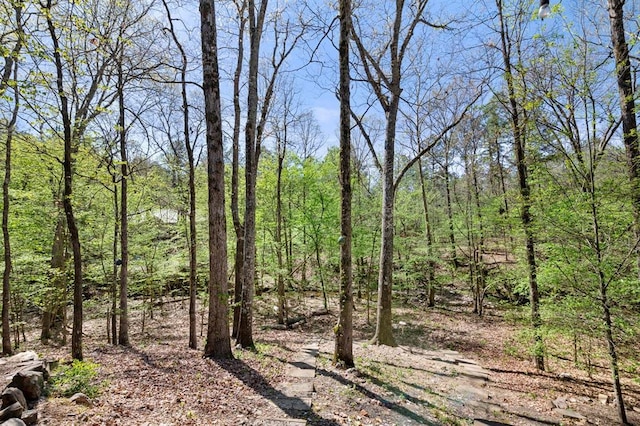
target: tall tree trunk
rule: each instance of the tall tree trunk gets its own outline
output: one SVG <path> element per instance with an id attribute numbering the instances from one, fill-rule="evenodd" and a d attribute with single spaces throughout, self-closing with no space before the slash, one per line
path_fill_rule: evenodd
<path id="1" fill-rule="evenodd" d="M 509 112 L 514 141 L 513 141 L 518 179 L 518 183 L 521 199 L 521 221 L 525 235 L 525 242 L 528 272 L 532 327 L 534 332 L 535 350 L 534 358 L 537 370 L 544 371 L 544 349 L 541 332 L 542 323 L 539 308 L 539 295 L 537 279 L 537 270 L 533 224 L 533 217 L 531 213 L 530 188 L 528 177 L 528 168 L 526 158 L 524 126 L 521 122 L 521 109 L 517 101 L 513 74 L 514 68 L 511 62 L 511 53 L 512 43 L 505 23 L 502 0 L 496 0 L 500 22 L 501 49 L 505 68 L 504 78 L 507 85 Z"/>
<path id="2" fill-rule="evenodd" d="M 259 157 L 259 142 L 257 134 L 258 92 L 258 74 L 260 47 L 268 0 L 262 0 L 256 17 L 256 5 L 254 0 L 248 0 L 248 13 L 250 45 L 249 72 L 249 78 L 247 90 L 247 115 L 245 133 L 245 198 L 243 286 L 237 342 L 242 348 L 250 348 L 254 346 L 252 328 L 253 300 L 255 291 L 256 269 L 256 225 L 255 221 L 257 165 Z"/>
<path id="3" fill-rule="evenodd" d="M 352 324 L 353 306 L 352 281 L 352 259 L 351 255 L 352 241 L 352 229 L 351 218 L 352 204 L 351 171 L 350 96 L 349 53 L 349 35 L 351 31 L 351 0 L 339 0 L 340 26 L 339 55 L 340 73 L 339 93 L 340 97 L 340 168 L 341 202 L 340 272 L 340 314 L 338 324 L 335 329 L 335 340 L 334 363 L 338 363 L 346 367 L 354 367 L 353 350 L 353 328 Z"/>
<path id="4" fill-rule="evenodd" d="M 120 241 L 121 257 L 120 274 L 120 301 L 119 308 L 120 320 L 118 336 L 118 343 L 125 346 L 129 346 L 129 327 L 128 304 L 128 265 L 129 261 L 128 240 L 128 190 L 129 170 L 127 150 L 124 95 L 124 84 L 122 64 L 122 54 L 118 63 L 118 81 L 117 85 L 118 95 L 119 119 L 119 137 L 121 178 L 120 205 Z"/>
<path id="5" fill-rule="evenodd" d="M 19 90 L 17 84 L 14 87 L 14 105 L 11 118 L 7 125 L 5 143 L 5 151 L 4 176 L 2 190 L 3 201 L 2 216 L 2 226 L 4 257 L 4 265 L 2 291 L 2 353 L 8 355 L 12 353 L 11 339 L 10 318 L 11 285 L 10 281 L 12 268 L 12 260 L 9 227 L 9 212 L 10 208 L 9 191 L 11 179 L 11 166 L 12 142 L 19 109 Z M 17 57 L 15 61 L 9 60 L 5 60 L 5 65 L 9 70 L 14 72 L 14 79 L 17 80 Z M 21 19 L 21 8 L 16 6 L 16 17 L 19 26 Z M 10 54 L 17 54 L 20 49 L 19 47 Z M 21 44 L 21 40 L 16 43 Z"/>
<path id="6" fill-rule="evenodd" d="M 397 344 L 393 335 L 392 320 L 392 296 L 393 274 L 393 250 L 394 228 L 394 204 L 395 198 L 394 177 L 395 143 L 396 121 L 399 104 L 399 94 L 392 96 L 392 101 L 387 114 L 387 126 L 384 149 L 385 155 L 383 166 L 382 214 L 381 237 L 381 247 L 379 263 L 378 294 L 376 329 L 372 342 L 376 344 L 396 346 Z"/>
<path id="7" fill-rule="evenodd" d="M 232 338 L 236 338 L 238 334 L 238 329 L 240 322 L 241 303 L 242 297 L 244 266 L 243 268 L 244 254 L 244 227 L 239 215 L 239 154 L 241 119 L 241 106 L 240 102 L 241 86 L 240 82 L 244 60 L 244 37 L 246 25 L 246 0 L 239 0 L 236 4 L 238 8 L 239 25 L 236 68 L 234 74 L 233 87 L 234 124 L 233 128 L 232 151 L 231 196 L 231 209 L 234 228 L 236 239 L 236 247 L 234 259 L 234 292 Z"/>
<path id="8" fill-rule="evenodd" d="M 619 91 L 623 133 L 623 139 L 625 147 L 628 172 L 631 185 L 631 198 L 633 209 L 635 239 L 637 258 L 638 275 L 640 278 L 640 251 L 636 242 L 640 240 L 640 150 L 637 125 L 634 87 L 628 45 L 626 40 L 624 24 L 624 14 L 623 7 L 626 0 L 608 0 L 608 6 L 614 57 L 616 65 L 617 83 Z"/>
<path id="9" fill-rule="evenodd" d="M 203 65 L 203 89 L 205 102 L 208 178 L 209 250 L 209 308 L 207 338 L 204 353 L 206 357 L 218 359 L 232 359 L 233 355 L 231 350 L 228 319 L 228 299 L 226 234 L 223 139 L 217 46 L 215 0 L 200 0 L 202 61 Z"/>

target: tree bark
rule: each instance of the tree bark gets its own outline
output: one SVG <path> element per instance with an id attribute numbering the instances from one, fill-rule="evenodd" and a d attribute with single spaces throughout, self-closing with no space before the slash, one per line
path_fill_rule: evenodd
<path id="1" fill-rule="evenodd" d="M 113 192 L 114 219 L 113 240 L 112 252 L 113 260 L 113 277 L 111 287 L 111 310 L 110 314 L 111 330 L 110 329 L 111 335 L 110 340 L 113 345 L 117 345 L 117 327 L 118 317 L 117 313 L 118 291 L 118 269 L 121 264 L 121 260 L 118 256 L 118 246 L 120 230 L 120 221 L 119 194 L 115 170 L 112 176 Z"/>
<path id="2" fill-rule="evenodd" d="M 119 130 L 120 166 L 121 175 L 120 186 L 120 247 L 121 255 L 120 276 L 120 290 L 119 309 L 120 321 L 118 333 L 118 343 L 125 346 L 129 346 L 129 327 L 128 304 L 128 265 L 129 261 L 128 240 L 128 189 L 129 171 L 127 150 L 124 95 L 124 79 L 122 65 L 123 58 L 121 53 L 118 64 L 118 81 L 117 85 L 118 95 L 119 119 L 118 124 Z"/>
<path id="3" fill-rule="evenodd" d="M 236 247 L 234 261 L 234 293 L 232 338 L 237 338 L 240 321 L 244 269 L 243 265 L 244 259 L 244 226 L 240 218 L 239 209 L 239 153 L 241 118 L 240 91 L 241 86 L 240 83 L 244 59 L 244 36 L 246 24 L 246 0 L 239 0 L 240 4 L 238 8 L 239 23 L 238 46 L 236 68 L 234 73 L 233 86 L 234 124 L 233 130 L 232 153 L 231 196 L 231 209 L 234 228 L 236 239 Z"/>
<path id="4" fill-rule="evenodd" d="M 634 87 L 628 46 L 625 35 L 623 7 L 625 0 L 608 0 L 608 6 L 614 57 L 616 66 L 617 82 L 619 92 L 623 133 L 623 140 L 625 147 L 628 174 L 631 185 L 631 198 L 633 209 L 634 227 L 637 262 L 637 272 L 640 279 L 640 251 L 637 247 L 637 241 L 640 241 L 640 150 L 637 125 Z"/>
<path id="5" fill-rule="evenodd" d="M 228 319 L 227 251 L 226 244 L 225 194 L 224 179 L 224 158 L 220 92 L 217 47 L 215 0 L 200 0 L 202 57 L 203 65 L 203 87 L 205 102 L 208 178 L 209 246 L 209 308 L 207 338 L 204 353 L 206 357 L 218 359 L 232 359 L 233 355 L 231 350 Z"/>
<path id="6" fill-rule="evenodd" d="M 237 342 L 242 348 L 250 348 L 254 347 L 252 328 L 253 300 L 255 291 L 256 267 L 256 225 L 255 221 L 256 207 L 256 191 L 257 165 L 259 157 L 259 138 L 257 134 L 258 92 L 258 74 L 260 46 L 268 0 L 262 0 L 256 16 L 256 5 L 254 0 L 248 0 L 248 12 L 250 47 L 249 70 L 249 78 L 247 92 L 247 115 L 245 131 L 245 209 L 244 232 L 243 286 Z"/>
<path id="7" fill-rule="evenodd" d="M 285 324 L 286 316 L 286 310 L 285 287 L 283 272 L 284 264 L 283 257 L 282 228 L 283 217 L 282 212 L 282 175 L 284 159 L 286 154 L 286 126 L 284 132 L 285 132 L 284 141 L 277 137 L 277 157 L 276 204 L 276 228 L 274 238 L 278 268 L 276 276 L 276 283 L 278 299 L 277 312 L 277 320 L 278 324 Z M 288 111 L 285 112 L 284 126 L 289 125 L 286 123 Z"/>
<path id="8" fill-rule="evenodd" d="M 17 84 L 14 88 L 14 105 L 11 118 L 7 125 L 5 143 L 5 151 L 4 176 L 2 190 L 3 203 L 2 214 L 2 231 L 3 237 L 4 259 L 2 306 L 2 353 L 8 355 L 12 354 L 10 320 L 10 305 L 12 261 L 9 227 L 9 212 L 10 208 L 9 191 L 11 179 L 11 166 L 12 142 L 19 109 L 19 90 Z M 12 71 L 14 74 L 14 79 L 17 80 L 17 73 L 18 65 L 17 56 L 21 48 L 22 41 L 21 26 L 21 7 L 16 5 L 15 10 L 18 29 L 18 39 L 14 48 L 10 54 L 11 58 L 5 58 L 5 66 L 9 73 L 4 75 L 10 76 Z M 0 93 L 4 93 L 4 88 L 7 84 L 9 79 L 3 76 L 2 84 L 3 88 Z"/>
<path id="9" fill-rule="evenodd" d="M 340 249 L 340 314 L 338 323 L 335 329 L 335 339 L 334 362 L 348 368 L 354 366 L 353 351 L 353 328 L 352 324 L 353 306 L 352 281 L 352 260 L 351 256 L 352 240 L 352 227 L 351 220 L 352 200 L 351 177 L 351 139 L 350 104 L 349 35 L 351 31 L 351 0 L 341 0 L 339 4 L 340 24 L 339 56 L 340 80 L 339 88 L 340 100 L 340 173 L 341 195 L 341 226 Z"/>

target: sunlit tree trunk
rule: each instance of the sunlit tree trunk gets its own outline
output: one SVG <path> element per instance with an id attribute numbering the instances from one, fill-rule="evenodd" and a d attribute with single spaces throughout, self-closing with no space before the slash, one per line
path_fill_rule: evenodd
<path id="1" fill-rule="evenodd" d="M 257 11 L 255 1 L 248 0 L 248 16 L 250 45 L 249 70 L 249 79 L 247 89 L 247 115 L 245 131 L 245 200 L 243 286 L 237 342 L 241 347 L 249 348 L 254 346 L 252 325 L 253 319 L 253 300 L 255 291 L 256 253 L 256 225 L 255 221 L 256 205 L 256 193 L 257 163 L 259 158 L 260 148 L 257 127 L 258 103 L 258 73 L 260 48 L 266 10 L 268 1 L 262 0 Z"/>
<path id="2" fill-rule="evenodd" d="M 128 301 L 128 267 L 129 261 L 128 238 L 128 190 L 129 170 L 127 150 L 124 95 L 124 79 L 122 65 L 123 58 L 121 54 L 118 64 L 118 81 L 117 85 L 118 97 L 119 118 L 118 123 L 120 158 L 120 170 L 121 174 L 120 187 L 120 248 L 121 254 L 120 277 L 120 298 L 119 309 L 120 321 L 118 335 L 118 343 L 125 346 L 129 345 L 129 324 Z"/>
<path id="3" fill-rule="evenodd" d="M 204 355 L 216 359 L 229 359 L 233 357 L 231 349 L 228 319 L 227 251 L 225 210 L 224 157 L 222 124 L 217 47 L 215 0 L 200 0 L 202 61 L 203 65 L 203 87 L 205 103 L 208 179 L 209 247 L 209 308 L 207 338 Z"/>
<path id="4" fill-rule="evenodd" d="M 10 281 L 12 269 L 12 260 L 9 227 L 9 212 L 10 208 L 9 191 L 11 179 L 11 168 L 12 142 L 19 109 L 19 91 L 17 83 L 18 57 L 22 44 L 22 32 L 21 28 L 22 14 L 21 5 L 14 6 L 16 22 L 18 28 L 16 44 L 13 49 L 5 58 L 5 67 L 0 84 L 0 95 L 4 94 L 12 72 L 16 81 L 14 88 L 14 104 L 11 118 L 7 124 L 5 142 L 4 176 L 2 190 L 3 203 L 2 214 L 2 226 L 4 257 L 4 265 L 2 291 L 2 352 L 7 355 L 12 353 L 10 322 L 11 285 Z"/>
<path id="5" fill-rule="evenodd" d="M 232 338 L 237 338 L 240 318 L 244 271 L 244 226 L 240 218 L 239 205 L 239 155 L 241 120 L 241 105 L 240 100 L 241 78 L 244 60 L 244 37 L 246 25 L 246 0 L 236 0 L 239 24 L 236 68 L 234 72 L 233 85 L 233 95 L 234 117 L 232 145 L 231 201 L 231 210 L 236 240 L 235 244 L 234 269 L 234 300 Z"/>
<path id="6" fill-rule="evenodd" d="M 341 195 L 341 225 L 340 248 L 340 314 L 338 323 L 335 329 L 335 340 L 334 363 L 338 363 L 346 367 L 354 367 L 352 318 L 353 312 L 352 275 L 352 235 L 351 216 L 352 206 L 351 171 L 351 137 L 350 104 L 349 35 L 351 31 L 351 0 L 340 0 L 339 5 L 340 27 L 339 56 L 340 82 L 339 86 L 340 106 L 340 173 Z"/>

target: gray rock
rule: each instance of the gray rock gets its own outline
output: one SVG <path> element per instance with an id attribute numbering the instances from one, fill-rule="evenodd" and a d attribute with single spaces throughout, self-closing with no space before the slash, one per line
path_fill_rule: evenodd
<path id="1" fill-rule="evenodd" d="M 23 420 L 16 418 L 12 418 L 2 423 L 2 426 L 27 426 L 25 422 Z"/>
<path id="2" fill-rule="evenodd" d="M 30 410 L 24 411 L 21 418 L 24 423 L 28 426 L 35 425 L 38 421 L 38 411 L 34 409 L 35 410 Z"/>
<path id="3" fill-rule="evenodd" d="M 568 407 L 567 401 L 566 399 L 562 397 L 559 397 L 554 400 L 553 399 L 553 404 L 556 408 L 561 409 L 567 409 Z"/>
<path id="4" fill-rule="evenodd" d="M 568 409 L 561 409 L 557 408 L 553 410 L 553 411 L 558 414 L 563 415 L 561 416 L 575 419 L 582 420 L 586 419 L 586 417 L 575 411 Z"/>
<path id="5" fill-rule="evenodd" d="M 47 364 L 43 361 L 30 361 L 19 364 L 19 371 L 33 371 L 42 372 L 44 380 L 48 380 L 50 376 L 50 371 Z"/>
<path id="6" fill-rule="evenodd" d="M 85 394 L 81 393 L 75 393 L 70 399 L 70 401 L 76 404 L 81 405 L 92 407 L 92 403 L 89 398 Z"/>
<path id="7" fill-rule="evenodd" d="M 603 394 L 598 394 L 598 396 L 597 397 L 599 402 L 604 405 L 607 405 L 610 401 L 609 395 Z"/>
<path id="8" fill-rule="evenodd" d="M 35 361 L 39 359 L 38 355 L 35 352 L 31 351 L 27 351 L 25 352 L 19 353 L 8 358 L 5 360 L 9 363 L 21 363 L 29 361 Z"/>
<path id="9" fill-rule="evenodd" d="M 40 398 L 44 385 L 44 378 L 43 373 L 34 371 L 21 371 L 14 376 L 9 386 L 11 387 L 15 387 L 21 390 L 27 400 L 36 400 Z"/>
<path id="10" fill-rule="evenodd" d="M 7 387 L 2 393 L 1 397 L 2 401 L 2 405 L 1 408 L 3 409 L 15 403 L 15 402 L 19 402 L 26 411 L 27 407 L 27 403 L 25 397 L 23 393 L 20 389 L 13 387 Z"/>
<path id="11" fill-rule="evenodd" d="M 23 412 L 23 406 L 18 402 L 16 402 L 5 408 L 0 411 L 0 421 L 5 421 L 12 418 L 20 418 Z"/>

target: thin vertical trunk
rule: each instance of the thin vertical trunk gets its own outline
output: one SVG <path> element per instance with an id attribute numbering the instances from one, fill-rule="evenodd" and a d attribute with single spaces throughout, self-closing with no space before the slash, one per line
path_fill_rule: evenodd
<path id="1" fill-rule="evenodd" d="M 274 241 L 276 248 L 276 254 L 278 266 L 278 271 L 276 277 L 277 295 L 278 293 L 277 318 L 278 324 L 285 324 L 286 310 L 285 291 L 284 278 L 282 273 L 284 265 L 283 259 L 282 228 L 282 172 L 284 156 L 286 151 L 286 138 L 285 136 L 284 146 L 281 151 L 280 146 L 283 141 L 278 140 L 278 160 L 276 188 L 276 227 Z"/>
<path id="2" fill-rule="evenodd" d="M 524 231 L 527 263 L 528 267 L 531 314 L 531 322 L 534 333 L 535 349 L 535 363 L 538 370 L 544 371 L 544 349 L 541 332 L 542 323 L 539 308 L 539 294 L 537 280 L 537 270 L 533 224 L 533 217 L 531 213 L 530 188 L 529 184 L 525 148 L 525 135 L 523 131 L 523 123 L 521 123 L 521 113 L 516 96 L 513 73 L 514 68 L 511 62 L 511 52 L 512 44 L 507 30 L 503 12 L 502 0 L 496 0 L 500 22 L 501 47 L 505 69 L 504 77 L 507 86 L 509 101 L 509 111 L 514 141 L 514 147 L 519 189 L 521 198 L 521 221 Z"/>
<path id="3" fill-rule="evenodd" d="M 111 328 L 111 343 L 116 346 L 117 342 L 117 322 L 118 280 L 118 268 L 121 264 L 121 260 L 118 256 L 118 247 L 120 227 L 119 194 L 115 172 L 112 177 L 114 204 L 114 214 L 113 245 L 112 249 L 113 259 L 113 277 L 111 287 L 111 310 L 110 314 Z"/>
<path id="4" fill-rule="evenodd" d="M 178 39 L 174 27 L 171 12 L 166 0 L 162 0 L 168 19 L 168 23 L 171 35 L 181 55 L 180 82 L 182 103 L 183 121 L 183 132 L 185 149 L 187 153 L 188 169 L 188 193 L 189 211 L 188 215 L 189 227 L 188 238 L 189 262 L 189 348 L 193 349 L 197 349 L 196 312 L 197 288 L 197 256 L 196 211 L 195 170 L 195 162 L 193 148 L 190 137 L 189 106 L 188 102 L 187 81 L 187 72 L 188 62 L 186 54 L 182 45 Z"/>
<path id="5" fill-rule="evenodd" d="M 242 73 L 242 68 L 244 61 L 244 37 L 246 22 L 246 17 L 245 13 L 246 5 L 246 0 L 240 0 L 240 5 L 238 8 L 239 24 L 238 45 L 236 68 L 234 73 L 233 86 L 234 124 L 233 130 L 232 151 L 231 196 L 231 209 L 234 228 L 236 239 L 236 247 L 234 261 L 234 295 L 233 324 L 231 337 L 236 338 L 238 334 L 238 329 L 240 322 L 241 303 L 242 297 L 244 266 L 243 268 L 244 254 L 244 226 L 240 219 L 239 208 L 239 153 L 241 118 L 240 91 L 240 80 Z"/>
<path id="6" fill-rule="evenodd" d="M 419 174 L 421 186 L 421 192 L 424 216 L 425 220 L 425 228 L 427 248 L 427 295 L 427 307 L 435 307 L 435 263 L 433 249 L 433 237 L 429 213 L 427 194 L 424 172 L 422 166 L 422 160 L 419 158 L 418 163 Z"/>
<path id="7" fill-rule="evenodd" d="M 616 65 L 617 83 L 619 91 L 624 144 L 625 146 L 628 174 L 631 185 L 631 199 L 633 208 L 634 228 L 636 242 L 640 240 L 640 150 L 637 125 L 634 87 L 628 45 L 626 40 L 624 24 L 624 14 L 623 7 L 626 0 L 608 0 L 608 6 L 614 57 Z M 640 250 L 635 242 L 636 246 L 638 274 L 640 278 Z"/>
<path id="8" fill-rule="evenodd" d="M 349 35 L 351 31 L 351 0 L 341 0 L 339 4 L 340 10 L 340 33 L 339 48 L 340 82 L 339 88 L 340 100 L 340 173 L 341 195 L 340 280 L 340 314 L 338 324 L 335 329 L 335 340 L 334 363 L 338 363 L 346 367 L 354 367 L 353 350 L 353 328 L 352 324 L 353 306 L 352 283 L 352 260 L 351 256 L 352 240 L 352 226 L 351 222 L 352 200 L 351 175 L 350 94 L 349 55 Z"/>
<path id="9" fill-rule="evenodd" d="M 73 189 L 73 170 L 75 162 L 74 156 L 75 148 L 74 144 L 69 102 L 65 90 L 63 80 L 64 68 L 62 62 L 62 53 L 55 27 L 51 17 L 52 0 L 48 0 L 44 8 L 46 13 L 48 30 L 52 40 L 57 92 L 60 102 L 60 110 L 62 118 L 64 150 L 63 159 L 63 176 L 64 180 L 63 191 L 63 204 L 73 256 L 74 273 L 73 286 L 73 304 L 74 308 L 72 332 L 72 346 L 71 350 L 73 359 L 83 360 L 82 336 L 83 320 L 83 291 L 82 258 L 80 240 L 72 203 Z"/>
<path id="10" fill-rule="evenodd" d="M 316 261 L 316 264 L 319 276 L 321 286 L 321 290 L 323 297 L 323 306 L 325 311 L 328 310 L 328 300 L 324 278 L 322 264 L 320 255 L 320 251 L 319 236 L 317 232 L 314 241 L 314 245 Z"/>
<path id="11" fill-rule="evenodd" d="M 225 208 L 224 157 L 218 61 L 217 46 L 215 0 L 200 0 L 202 61 L 203 71 L 203 90 L 205 101 L 208 179 L 209 251 L 209 308 L 207 338 L 204 353 L 206 357 L 218 359 L 231 359 L 233 355 L 231 350 L 228 318 L 227 253 Z"/>
<path id="12" fill-rule="evenodd" d="M 129 169 L 127 151 L 125 120 L 124 89 L 124 85 L 122 63 L 122 54 L 118 63 L 118 81 L 117 85 L 118 95 L 119 119 L 120 171 L 121 171 L 120 192 L 120 246 L 121 254 L 120 277 L 120 300 L 119 308 L 120 320 L 118 336 L 118 344 L 128 346 L 129 344 L 128 290 L 128 264 L 129 260 L 128 241 L 128 189 Z"/>
<path id="13" fill-rule="evenodd" d="M 625 425 L 629 424 L 627 418 L 621 385 L 618 358 L 613 335 L 613 324 L 610 306 L 609 305 L 608 284 L 604 272 L 602 263 L 603 257 L 597 207 L 598 204 L 596 200 L 593 171 L 593 163 L 590 164 L 592 168 L 589 177 L 590 204 L 592 217 L 592 224 L 594 235 L 594 248 L 596 256 L 596 263 L 598 275 L 601 308 L 608 351 L 613 384 L 614 394 L 620 422 Z"/>
<path id="14" fill-rule="evenodd" d="M 4 254 L 4 266 L 2 292 L 2 353 L 8 355 L 12 353 L 10 321 L 10 304 L 11 285 L 10 280 L 12 268 L 12 260 L 9 227 L 9 212 L 10 208 L 9 191 L 11 179 L 11 166 L 12 142 L 19 109 L 19 93 L 17 83 L 14 87 L 14 105 L 11 118 L 7 125 L 5 143 L 5 154 L 3 187 L 2 229 Z M 16 57 L 16 61 L 6 60 L 5 65 L 9 70 L 14 72 L 14 79 L 17 80 L 17 71 L 18 63 Z M 21 8 L 16 6 L 16 17 L 19 27 L 21 19 Z M 20 49 L 21 40 L 18 40 L 18 45 L 11 54 L 17 54 Z M 21 33 L 17 35 L 21 38 Z"/>
<path id="15" fill-rule="evenodd" d="M 445 149 L 445 162 L 443 168 L 445 183 L 446 205 L 448 222 L 449 238 L 452 264 L 455 269 L 458 265 L 457 252 L 455 239 L 453 215 L 450 178 L 449 167 L 449 142 L 447 141 Z"/>
<path id="16" fill-rule="evenodd" d="M 475 303 L 478 317 L 483 315 L 483 304 L 485 288 L 485 280 L 486 272 L 484 262 L 484 236 L 483 219 L 480 200 L 480 192 L 477 174 L 476 159 L 477 153 L 474 145 L 473 155 L 470 161 L 471 165 L 472 185 L 477 219 L 478 223 L 478 241 L 477 248 L 474 248 L 475 283 Z"/>

